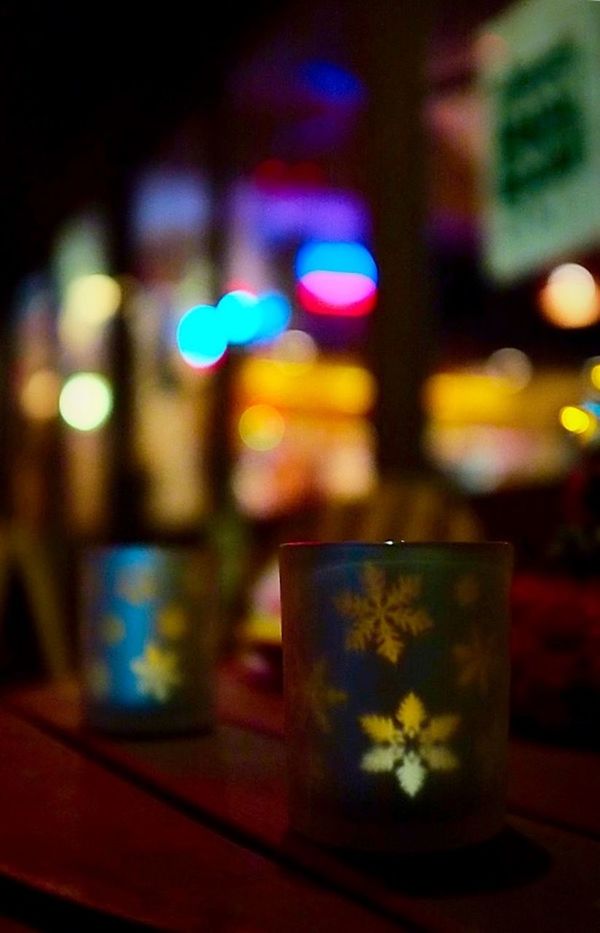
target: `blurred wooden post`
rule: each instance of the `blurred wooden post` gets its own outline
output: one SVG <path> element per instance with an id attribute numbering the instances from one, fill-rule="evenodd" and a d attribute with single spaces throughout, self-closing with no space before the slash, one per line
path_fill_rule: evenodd
<path id="1" fill-rule="evenodd" d="M 371 364 L 380 388 L 374 418 L 378 441 L 378 463 L 381 474 L 410 473 L 426 470 L 422 449 L 423 426 L 422 385 L 430 367 L 437 340 L 436 328 L 428 292 L 424 235 L 426 218 L 427 152 L 424 119 L 424 90 L 430 5 L 428 0 L 406 0 L 402 3 L 374 0 L 368 4 L 356 3 L 356 38 L 357 60 L 362 66 L 368 94 L 367 132 L 365 153 L 366 185 L 374 222 L 374 247 L 380 275 L 378 307 L 373 315 L 371 329 Z"/>

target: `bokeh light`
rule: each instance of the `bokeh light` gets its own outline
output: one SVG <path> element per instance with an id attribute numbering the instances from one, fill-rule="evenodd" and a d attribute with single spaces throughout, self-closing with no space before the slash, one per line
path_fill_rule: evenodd
<path id="1" fill-rule="evenodd" d="M 313 313 L 355 317 L 359 317 L 370 313 L 375 306 L 377 290 L 372 280 L 361 274 L 319 271 L 307 273 L 298 284 L 297 289 L 298 300 L 304 309 Z"/>
<path id="2" fill-rule="evenodd" d="M 308 368 L 315 362 L 318 356 L 318 346 L 314 338 L 306 332 L 299 329 L 291 329 L 284 333 L 273 343 L 271 351 L 272 358 L 281 364 L 291 364 Z"/>
<path id="3" fill-rule="evenodd" d="M 587 433 L 593 426 L 595 420 L 591 414 L 580 407 L 569 405 L 561 408 L 559 415 L 559 419 L 562 426 L 570 433 L 580 435 Z"/>
<path id="4" fill-rule="evenodd" d="M 331 62 L 323 60 L 311 60 L 303 65 L 302 74 L 309 88 L 314 92 L 321 95 L 329 101 L 348 105 L 360 103 L 364 98 L 364 89 L 362 84 L 356 76 L 349 71 Z"/>
<path id="5" fill-rule="evenodd" d="M 168 166 L 157 166 L 139 178 L 134 190 L 131 211 L 131 224 L 134 236 L 138 241 L 149 240 L 171 235 L 191 233 L 196 235 L 205 228 L 210 216 L 210 201 L 208 195 L 208 185 L 202 176 L 195 171 L 181 170 Z"/>
<path id="6" fill-rule="evenodd" d="M 217 304 L 217 311 L 223 316 L 223 326 L 228 342 L 235 345 L 240 344 L 245 344 L 254 340 L 260 331 L 261 321 L 261 311 L 258 296 L 246 290 L 234 290 L 224 294 Z"/>
<path id="7" fill-rule="evenodd" d="M 181 318 L 178 324 L 176 334 L 176 341 L 179 352 L 186 363 L 193 368 L 198 369 L 208 368 L 219 362 L 226 352 L 228 343 L 224 317 L 215 307 L 208 305 L 198 305 L 185 313 Z"/>
<path id="8" fill-rule="evenodd" d="M 258 295 L 247 289 L 237 288 L 229 291 L 218 301 L 217 308 L 223 319 L 223 325 L 228 342 L 234 345 L 242 345 L 257 342 L 263 343 L 272 340 L 285 330 L 291 318 L 291 306 L 285 295 L 275 292 L 270 292 Z"/>
<path id="9" fill-rule="evenodd" d="M 591 273 L 584 267 L 575 263 L 566 263 L 553 270 L 539 296 L 541 310 L 550 323 L 561 328 L 583 328 L 594 324 L 600 319 L 600 296 L 597 283 Z"/>
<path id="10" fill-rule="evenodd" d="M 509 46 L 507 40 L 502 36 L 496 33 L 486 30 L 477 38 L 474 44 L 474 54 L 481 68 L 494 69 L 501 67 L 506 63 L 509 55 Z"/>
<path id="11" fill-rule="evenodd" d="M 369 250 L 358 242 L 310 242 L 304 244 L 298 252 L 295 265 L 298 299 L 304 309 L 313 313 L 346 316 L 362 316 L 371 312 L 376 304 L 378 274 L 376 264 Z"/>
<path id="12" fill-rule="evenodd" d="M 96 338 L 99 330 L 116 314 L 122 299 L 122 290 L 120 284 L 109 275 L 98 273 L 77 277 L 67 285 L 64 303 L 59 322 L 59 334 L 65 346 L 72 348 L 85 347 Z"/>
<path id="13" fill-rule="evenodd" d="M 504 347 L 492 353 L 485 363 L 485 371 L 488 376 L 508 379 L 515 391 L 522 389 L 531 381 L 533 370 L 531 359 L 522 351 L 513 347 Z"/>
<path id="14" fill-rule="evenodd" d="M 47 368 L 34 371 L 26 380 L 21 390 L 19 399 L 22 410 L 26 416 L 36 421 L 44 421 L 53 419 L 58 413 L 58 402 L 60 390 L 60 378 L 57 372 Z"/>
<path id="15" fill-rule="evenodd" d="M 263 404 L 256 404 L 245 409 L 239 420 L 238 429 L 240 437 L 245 445 L 254 451 L 267 451 L 272 450 L 280 444 L 285 432 L 285 420 L 281 413 L 271 405 Z"/>
<path id="16" fill-rule="evenodd" d="M 261 319 L 257 339 L 264 342 L 273 339 L 284 332 L 290 322 L 292 314 L 291 304 L 285 295 L 277 292 L 268 292 L 261 295 L 259 299 L 259 306 Z"/>
<path id="17" fill-rule="evenodd" d="M 333 413 L 348 415 L 366 415 L 373 406 L 376 395 L 376 381 L 372 373 L 364 367 L 356 364 L 316 361 L 305 363 L 285 362 L 279 359 L 254 357 L 246 360 L 240 370 L 238 386 L 240 392 L 250 401 L 258 401 L 289 410 Z"/>
<path id="18" fill-rule="evenodd" d="M 302 279 L 308 274 L 315 271 L 324 271 L 342 273 L 351 273 L 363 275 L 376 283 L 378 279 L 377 268 L 375 262 L 368 249 L 359 243 L 335 242 L 311 242 L 303 245 L 298 252 L 296 259 L 296 275 L 298 279 Z"/>
<path id="19" fill-rule="evenodd" d="M 65 382 L 59 397 L 59 408 L 61 416 L 70 427 L 80 431 L 91 431 L 96 429 L 106 422 L 112 410 L 113 400 L 112 389 L 108 380 L 102 374 L 87 372 L 80 372 L 73 375 Z"/>
<path id="20" fill-rule="evenodd" d="M 370 371 L 360 365 L 343 365 L 336 368 L 329 377 L 329 397 L 332 404 L 338 411 L 348 414 L 358 415 L 367 413 L 373 406 L 376 398 L 376 380 Z"/>
<path id="21" fill-rule="evenodd" d="M 589 378 L 591 383 L 596 390 L 600 391 L 600 362 L 596 362 L 590 369 Z"/>

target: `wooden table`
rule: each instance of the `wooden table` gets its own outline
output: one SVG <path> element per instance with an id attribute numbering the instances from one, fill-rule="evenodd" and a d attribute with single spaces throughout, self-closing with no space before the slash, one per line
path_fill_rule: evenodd
<path id="1" fill-rule="evenodd" d="M 158 740 L 129 741 L 92 735 L 81 728 L 78 683 L 69 680 L 9 691 L 0 701 L 0 914 L 6 918 L 2 929 L 125 930 L 141 928 L 246 933 L 310 931 L 430 931 L 434 933 L 593 933 L 600 928 L 600 755 L 511 740 L 510 815 L 505 832 L 487 844 L 451 855 L 381 858 L 352 857 L 320 848 L 288 832 L 284 788 L 282 697 L 257 690 L 240 679 L 235 670 L 222 669 L 218 683 L 218 725 L 211 734 Z"/>

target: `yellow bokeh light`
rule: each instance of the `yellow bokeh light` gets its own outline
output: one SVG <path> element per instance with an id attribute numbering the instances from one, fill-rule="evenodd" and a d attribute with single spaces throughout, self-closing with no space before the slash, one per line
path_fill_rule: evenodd
<path id="1" fill-rule="evenodd" d="M 85 346 L 96 337 L 97 333 L 117 312 L 122 300 L 122 287 L 116 280 L 106 274 L 93 274 L 76 278 L 69 283 L 59 323 L 59 333 L 64 344 L 70 347 L 78 347 Z"/>
<path id="2" fill-rule="evenodd" d="M 349 414 L 362 414 L 371 409 L 375 401 L 376 389 L 375 379 L 369 371 L 360 366 L 345 365 L 340 367 L 329 376 L 329 396 L 334 407 L 339 411 Z"/>
<path id="3" fill-rule="evenodd" d="M 99 273 L 79 277 L 70 282 L 66 292 L 65 307 L 65 313 L 69 315 L 77 315 L 89 322 L 99 324 L 111 318 L 116 312 L 120 304 L 122 292 L 121 285 L 109 275 Z"/>
<path id="4" fill-rule="evenodd" d="M 59 397 L 59 408 L 61 416 L 70 427 L 80 431 L 90 431 L 99 428 L 108 418 L 112 410 L 113 396 L 111 386 L 105 377 L 97 373 L 81 372 L 73 375 L 65 383 Z"/>
<path id="5" fill-rule="evenodd" d="M 449 421 L 490 422 L 494 423 L 510 421 L 514 413 L 514 394 L 509 380 L 495 376 L 466 372 L 442 372 L 434 374 L 427 379 L 424 386 L 424 398 L 427 411 L 438 420 Z"/>
<path id="6" fill-rule="evenodd" d="M 570 433 L 579 435 L 584 434 L 591 428 L 595 419 L 586 411 L 576 406 L 569 406 L 562 407 L 559 414 L 559 419 L 562 426 Z"/>
<path id="7" fill-rule="evenodd" d="M 600 296 L 597 283 L 591 273 L 583 266 L 573 263 L 566 263 L 553 270 L 539 296 L 541 310 L 548 321 L 556 326 L 563 328 L 583 328 L 594 324 L 600 319 Z"/>
<path id="8" fill-rule="evenodd" d="M 265 404 L 298 410 L 340 413 L 354 415 L 366 414 L 373 407 L 377 390 L 376 381 L 372 373 L 362 366 L 355 364 L 315 361 L 307 374 L 303 366 L 293 363 L 278 362 L 269 358 L 256 358 L 247 360 L 240 373 L 239 391 L 250 401 L 260 401 Z"/>
<path id="9" fill-rule="evenodd" d="M 249 407 L 241 415 L 238 426 L 239 435 L 246 446 L 255 451 L 270 451 L 279 445 L 285 433 L 285 420 L 279 411 L 272 406 L 264 404 L 257 404 Z"/>
<path id="10" fill-rule="evenodd" d="M 31 374 L 21 389 L 20 398 L 20 405 L 25 415 L 33 420 L 40 421 L 52 420 L 58 413 L 58 400 L 60 388 L 60 380 L 58 374 L 50 369 L 40 369 Z"/>
<path id="11" fill-rule="evenodd" d="M 593 365 L 590 371 L 589 377 L 591 382 L 595 389 L 600 390 L 600 362 Z"/>

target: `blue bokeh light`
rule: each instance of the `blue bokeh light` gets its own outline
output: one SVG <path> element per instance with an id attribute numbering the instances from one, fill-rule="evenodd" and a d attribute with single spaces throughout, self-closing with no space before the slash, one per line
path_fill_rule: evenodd
<path id="1" fill-rule="evenodd" d="M 316 272 L 354 273 L 368 277 L 376 284 L 378 280 L 378 272 L 374 258 L 366 247 L 357 242 L 308 242 L 303 245 L 297 253 L 295 265 L 296 275 L 299 280 L 309 273 Z"/>
<path id="2" fill-rule="evenodd" d="M 254 340 L 259 334 L 261 328 L 262 316 L 260 302 L 256 295 L 244 290 L 235 290 L 227 293 L 220 299 L 217 305 L 217 310 L 222 316 L 224 329 L 229 343 L 236 345 L 245 344 Z"/>
<path id="3" fill-rule="evenodd" d="M 224 355 L 227 349 L 228 339 L 224 324 L 224 317 L 215 307 L 207 305 L 200 305 L 192 308 L 183 315 L 177 326 L 176 341 L 178 349 L 185 362 L 193 368 L 209 368 L 220 360 Z"/>
<path id="4" fill-rule="evenodd" d="M 305 64 L 302 70 L 304 78 L 311 89 L 320 93 L 329 99 L 341 103 L 358 103 L 364 98 L 364 88 L 359 79 L 349 71 L 333 63 L 322 60 L 314 60 Z"/>
<path id="5" fill-rule="evenodd" d="M 285 331 L 290 322 L 292 314 L 291 304 L 285 295 L 277 292 L 264 293 L 260 298 L 259 303 L 261 318 L 260 330 L 257 336 L 257 340 L 266 341 L 273 339 Z"/>

